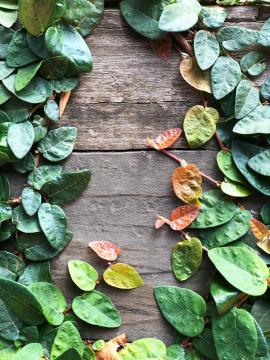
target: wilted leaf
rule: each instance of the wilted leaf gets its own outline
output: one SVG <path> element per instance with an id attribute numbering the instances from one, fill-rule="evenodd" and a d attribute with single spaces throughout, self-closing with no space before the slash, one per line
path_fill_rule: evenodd
<path id="1" fill-rule="evenodd" d="M 270 231 L 267 226 L 266 226 L 261 222 L 255 218 L 250 220 L 250 223 L 253 235 L 260 241 L 258 243 L 257 241 L 257 246 L 267 253 L 270 254 Z"/>
<path id="2" fill-rule="evenodd" d="M 219 118 L 219 114 L 214 108 L 197 105 L 189 109 L 185 117 L 183 125 L 184 130 L 186 138 L 190 148 L 195 149 L 201 147 L 205 143 L 211 139 L 215 132 L 216 128 L 216 124 Z"/>
<path id="3" fill-rule="evenodd" d="M 173 128 L 175 129 L 166 130 L 161 133 L 154 141 L 152 139 L 148 138 L 147 141 L 147 145 L 157 150 L 165 149 L 169 147 L 175 143 L 175 142 L 180 136 L 182 132 L 182 130 L 178 128 Z"/>
<path id="4" fill-rule="evenodd" d="M 196 238 L 187 238 L 187 239 L 177 243 L 174 248 L 172 254 L 172 269 L 176 278 L 180 281 L 184 281 L 188 279 L 194 275 L 198 270 L 201 264 L 202 258 L 202 246 L 200 240 Z"/>
<path id="5" fill-rule="evenodd" d="M 209 71 L 202 71 L 197 64 L 195 58 L 186 58 L 188 59 L 183 59 L 180 64 L 180 72 L 184 80 L 190 85 L 196 89 L 202 91 L 209 93 L 211 93 L 212 92 L 211 87 L 210 75 Z"/>
<path id="6" fill-rule="evenodd" d="M 120 263 L 116 263 L 111 266 L 106 270 L 105 271 L 103 275 L 104 281 L 111 286 L 122 289 L 133 289 L 143 285 L 143 281 L 139 274 L 138 273 L 132 266 L 126 264 Z"/>
<path id="7" fill-rule="evenodd" d="M 126 345 L 127 339 L 125 335 L 126 334 L 122 334 L 107 342 L 104 346 L 101 351 L 96 352 L 96 359 L 99 360 L 120 360 L 119 356 L 118 349 Z"/>
<path id="8" fill-rule="evenodd" d="M 62 116 L 69 101 L 71 95 L 71 91 L 65 91 L 67 92 L 62 92 L 60 96 L 59 111 L 60 112 L 59 114 L 60 118 Z"/>
<path id="9" fill-rule="evenodd" d="M 202 190 L 201 186 L 202 180 L 201 175 L 199 170 L 196 166 L 192 164 L 187 165 L 178 167 L 174 171 L 172 177 L 172 182 L 174 191 L 177 197 L 187 203 L 197 205 L 195 204 L 200 204 L 198 200 L 202 194 Z"/>
<path id="10" fill-rule="evenodd" d="M 82 290 L 85 291 L 90 291 L 94 289 L 96 285 L 96 283 L 98 279 L 98 274 L 96 270 L 89 264 L 85 262 L 77 260 L 70 260 L 68 263 L 68 269 L 73 282 Z"/>
<path id="11" fill-rule="evenodd" d="M 122 249 L 120 248 L 116 245 L 110 242 L 106 241 L 97 241 L 93 242 L 90 242 L 88 246 L 101 258 L 107 261 L 112 262 L 116 260 L 118 256 L 122 253 Z"/>
<path id="12" fill-rule="evenodd" d="M 208 69 L 214 64 L 217 59 L 219 55 L 220 49 L 219 44 L 215 36 L 213 35 L 209 32 L 204 30 L 201 30 L 196 33 L 194 40 L 194 50 L 197 62 L 199 66 L 202 70 L 206 70 Z"/>

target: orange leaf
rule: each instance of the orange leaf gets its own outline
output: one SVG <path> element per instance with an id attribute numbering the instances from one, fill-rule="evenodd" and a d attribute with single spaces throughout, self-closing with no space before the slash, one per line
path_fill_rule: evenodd
<path id="1" fill-rule="evenodd" d="M 180 136 L 182 132 L 183 131 L 179 128 L 173 128 L 175 129 L 166 130 L 161 133 L 154 141 L 152 140 L 153 139 L 147 138 L 147 142 L 148 146 L 157 149 L 155 150 L 160 150 L 165 149 L 171 146 Z"/>
<path id="2" fill-rule="evenodd" d="M 175 169 L 172 176 L 172 182 L 174 191 L 177 197 L 186 203 L 196 205 L 200 205 L 198 200 L 202 193 L 202 189 L 201 186 L 202 182 L 202 178 L 199 169 L 195 165 L 191 164 L 186 165 L 182 166 Z"/>
<path id="3" fill-rule="evenodd" d="M 175 209 L 172 213 L 170 219 L 171 220 L 170 225 L 172 229 L 177 231 L 182 230 L 183 230 L 189 226 L 197 217 L 199 213 L 200 209 L 200 207 L 195 205 L 185 205 Z"/>
<path id="4" fill-rule="evenodd" d="M 120 358 L 118 354 L 118 349 L 126 344 L 127 340 L 125 334 L 122 334 L 111 340 L 106 343 L 102 349 L 102 350 L 95 353 L 96 357 L 97 360 L 120 360 Z"/>
<path id="5" fill-rule="evenodd" d="M 167 223 L 166 219 L 160 216 L 159 215 L 155 223 L 155 229 L 159 229 L 166 223 Z"/>
<path id="6" fill-rule="evenodd" d="M 268 228 L 261 222 L 258 220 L 253 218 L 253 219 L 250 220 L 251 229 L 255 237 L 259 240 L 263 242 L 266 240 L 268 240 L 270 237 L 270 232 Z"/>
<path id="7" fill-rule="evenodd" d="M 171 36 L 169 33 L 165 38 L 156 40 L 149 40 L 151 48 L 154 52 L 156 54 L 163 60 L 167 61 L 171 59 L 172 51 L 172 41 Z"/>
<path id="8" fill-rule="evenodd" d="M 71 91 L 67 91 L 69 92 L 62 92 L 60 96 L 59 111 L 60 109 L 60 117 L 62 116 L 68 103 L 71 93 Z"/>
<path id="9" fill-rule="evenodd" d="M 110 242 L 106 241 L 94 241 L 96 242 L 91 242 L 89 243 L 89 247 L 101 258 L 107 261 L 115 261 L 120 254 L 122 253 L 122 249 L 120 248 L 116 245 Z"/>

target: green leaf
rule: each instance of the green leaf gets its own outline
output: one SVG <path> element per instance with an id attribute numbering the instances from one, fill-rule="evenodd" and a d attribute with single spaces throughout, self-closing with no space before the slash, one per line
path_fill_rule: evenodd
<path id="1" fill-rule="evenodd" d="M 10 28 L 17 20 L 17 11 L 12 11 L 0 8 L 0 25 L 2 25 L 8 28 Z"/>
<path id="2" fill-rule="evenodd" d="M 32 216 L 36 213 L 39 208 L 41 204 L 41 197 L 40 193 L 36 191 L 31 188 L 25 188 L 22 193 L 22 204 L 24 209 L 27 214 L 27 215 Z"/>
<path id="3" fill-rule="evenodd" d="M 235 163 L 239 170 L 249 183 L 257 190 L 265 195 L 270 196 L 270 188 L 269 181 L 267 178 L 255 173 L 249 168 L 248 163 L 249 159 L 256 155 L 264 150 L 264 149 L 252 144 L 248 143 L 238 140 L 234 140 L 232 144 L 232 151 L 233 159 Z"/>
<path id="4" fill-rule="evenodd" d="M 254 318 L 253 319 L 256 328 L 258 339 L 258 343 L 256 353 L 256 357 L 260 357 L 267 356 L 268 354 L 268 344 L 264 335 L 261 328 L 260 327 Z"/>
<path id="5" fill-rule="evenodd" d="M 35 296 L 38 300 L 42 308 L 43 314 L 45 318 L 51 325 L 56 326 L 61 325 L 64 320 L 64 312 L 67 307 L 66 301 L 61 291 L 54 285 L 49 283 L 43 282 L 37 282 L 30 285 L 29 287 L 31 291 Z"/>
<path id="6" fill-rule="evenodd" d="M 30 343 L 34 343 L 39 342 L 39 334 L 37 326 L 28 326 L 21 329 L 19 338 L 16 341 L 16 345 L 21 345 Z"/>
<path id="7" fill-rule="evenodd" d="M 202 204 L 199 214 L 195 221 L 191 224 L 190 228 L 199 229 L 214 227 L 225 223 L 231 220 L 236 213 L 237 208 L 233 201 L 228 197 L 218 190 L 212 190 L 204 193 L 200 200 Z"/>
<path id="8" fill-rule="evenodd" d="M 221 56 L 215 63 L 211 71 L 211 77 L 212 89 L 214 97 L 218 100 L 223 98 L 235 89 L 241 79 L 241 70 L 238 62 L 229 57 Z"/>
<path id="9" fill-rule="evenodd" d="M 187 30 L 194 26 L 197 22 L 199 13 L 200 13 L 201 7 L 197 0 L 178 0 L 177 3 L 173 3 L 166 6 L 163 11 L 160 18 L 159 23 L 159 28 L 164 31 L 173 32 L 182 32 Z"/>
<path id="10" fill-rule="evenodd" d="M 259 51 L 252 51 L 243 56 L 243 57 L 240 62 L 240 66 L 243 72 L 248 74 L 251 76 L 257 76 L 261 74 L 266 68 L 265 58 L 265 54 Z"/>
<path id="11" fill-rule="evenodd" d="M 229 246 L 231 247 L 217 248 L 208 251 L 208 256 L 222 276 L 232 285 L 244 293 L 254 296 L 259 296 L 265 293 L 267 286 L 267 280 L 269 276 L 269 270 L 263 261 L 252 251 L 246 248 Z"/>
<path id="12" fill-rule="evenodd" d="M 182 346 L 178 345 L 172 345 L 167 348 L 167 353 L 165 359 L 166 360 L 186 360 L 186 352 L 184 348 Z"/>
<path id="13" fill-rule="evenodd" d="M 258 339 L 255 325 L 252 317 L 246 310 L 234 308 L 231 311 L 219 318 L 214 318 L 212 327 L 216 349 L 218 355 L 218 359 L 223 360 L 228 360 L 228 353 L 233 360 L 251 359 L 255 359 L 255 357 Z"/>
<path id="14" fill-rule="evenodd" d="M 84 344 L 82 340 L 78 331 L 71 321 L 66 321 L 59 327 L 52 348 L 50 358 L 50 360 L 55 360 L 66 351 L 71 348 L 75 348 L 82 357 L 84 349 Z"/>
<path id="15" fill-rule="evenodd" d="M 64 248 L 66 246 L 71 242 L 73 236 L 71 232 L 67 231 L 65 238 L 65 243 L 63 243 L 63 247 L 61 249 L 57 250 L 51 247 L 45 236 L 41 233 L 29 236 L 28 234 L 22 234 L 18 237 L 17 242 L 16 241 L 18 250 L 24 253 L 26 259 L 33 261 L 38 261 L 49 260 L 53 258 L 61 252 Z"/>
<path id="16" fill-rule="evenodd" d="M 65 56 L 57 56 L 49 58 L 43 61 L 40 71 L 41 76 L 46 79 L 48 80 L 55 79 L 61 79 L 69 75 L 69 61 L 67 57 Z"/>
<path id="17" fill-rule="evenodd" d="M 157 339 L 153 338 L 147 338 L 145 339 L 140 339 L 135 341 L 130 344 L 127 344 L 124 349 L 120 350 L 118 354 L 120 360 L 142 360 L 140 359 L 149 360 L 158 360 L 163 359 L 166 355 L 166 347 L 163 342 Z"/>
<path id="18" fill-rule="evenodd" d="M 201 30 L 196 33 L 194 40 L 194 50 L 196 59 L 199 66 L 202 70 L 204 70 L 208 69 L 214 64 L 217 59 L 219 55 L 220 49 L 218 41 L 217 42 L 216 37 L 209 32 L 204 30 Z"/>
<path id="19" fill-rule="evenodd" d="M 74 201 L 85 189 L 90 181 L 91 176 L 91 172 L 88 170 L 82 170 L 75 172 L 67 172 L 49 181 L 42 186 L 41 191 L 44 192 L 51 203 L 60 205 L 66 203 Z"/>
<path id="20" fill-rule="evenodd" d="M 85 0 L 67 0 L 67 6 L 66 11 L 63 18 L 69 24 L 76 28 L 82 36 L 87 36 L 93 32 L 94 28 L 98 25 L 102 18 L 104 13 L 104 0 L 91 0 L 93 1 Z"/>
<path id="21" fill-rule="evenodd" d="M 39 151 L 47 160 L 55 162 L 62 160 L 68 157 L 72 152 L 76 139 L 77 133 L 77 129 L 74 127 L 60 127 L 60 128 L 52 130 L 40 141 L 38 148 Z"/>
<path id="22" fill-rule="evenodd" d="M 270 98 L 270 78 L 267 78 L 263 84 L 260 91 L 261 94 L 264 99 L 269 100 Z"/>
<path id="23" fill-rule="evenodd" d="M 57 103 L 53 100 L 48 100 L 45 106 L 44 107 L 44 111 L 47 117 L 51 120 L 55 122 L 56 122 L 59 120 L 60 116 L 60 111 Z"/>
<path id="24" fill-rule="evenodd" d="M 196 238 L 189 238 L 177 243 L 174 248 L 172 254 L 172 269 L 177 280 L 182 281 L 186 280 L 193 276 L 199 269 L 202 259 L 202 246 L 200 240 Z"/>
<path id="25" fill-rule="evenodd" d="M 209 328 L 205 328 L 203 332 L 199 336 L 194 339 L 193 344 L 194 348 L 202 355 L 206 357 L 208 359 L 214 360 L 218 360 L 217 354 L 216 351 L 212 332 Z"/>
<path id="26" fill-rule="evenodd" d="M 28 121 L 23 123 L 13 124 L 9 127 L 8 132 L 7 140 L 10 147 L 15 156 L 19 159 L 22 159 L 30 150 L 33 144 L 34 140 L 34 130 L 32 124 Z"/>
<path id="27" fill-rule="evenodd" d="M 223 25 L 224 22 L 228 14 L 229 13 L 225 10 L 221 8 L 213 8 L 205 7 L 203 6 L 199 15 L 200 21 L 201 19 L 204 25 L 205 26 L 209 28 L 217 28 Z"/>
<path id="28" fill-rule="evenodd" d="M 7 65 L 5 61 L 0 61 L 0 80 L 2 80 L 9 76 L 11 74 L 15 71 L 15 68 L 12 68 Z"/>
<path id="29" fill-rule="evenodd" d="M 61 249 L 65 243 L 65 238 L 67 226 L 67 218 L 65 213 L 59 206 L 55 205 L 51 205 L 47 203 L 43 203 L 40 207 L 38 211 L 38 215 L 39 223 L 43 231 L 51 246 L 57 250 Z"/>
<path id="30" fill-rule="evenodd" d="M 224 279 L 220 277 L 214 279 L 211 283 L 210 288 L 210 292 L 214 300 L 216 305 L 217 312 L 220 316 L 227 312 L 232 308 L 246 296 L 245 294 L 240 292 L 229 284 L 229 283 L 225 281 L 225 279 Z"/>
<path id="31" fill-rule="evenodd" d="M 238 26 L 229 26 L 222 28 L 217 34 L 217 38 L 218 40 L 226 50 L 231 51 L 237 51 L 242 50 L 252 45 L 257 41 L 258 37 L 258 31 Z"/>
<path id="32" fill-rule="evenodd" d="M 233 161 L 232 155 L 231 151 L 227 151 L 221 150 L 217 155 L 217 163 L 219 168 L 226 177 L 231 180 L 235 182 L 239 182 L 240 183 L 245 184 L 245 180 L 235 165 Z"/>
<path id="33" fill-rule="evenodd" d="M 35 166 L 35 159 L 31 152 L 30 151 L 27 155 L 20 160 L 13 162 L 12 165 L 16 171 L 22 174 L 24 174 L 28 172 L 33 170 Z"/>
<path id="34" fill-rule="evenodd" d="M 70 72 L 74 74 L 85 72 L 90 72 L 92 69 L 92 58 L 91 53 L 87 45 L 79 33 L 75 29 L 70 26 L 59 25 L 58 27 L 53 27 L 49 28 L 46 32 L 45 39 L 45 45 L 51 57 L 52 56 L 65 56 L 69 60 L 70 68 Z"/>
<path id="35" fill-rule="evenodd" d="M 260 98 L 258 89 L 254 86 L 252 82 L 248 80 L 243 80 L 238 84 L 236 92 L 235 111 L 235 115 L 236 119 L 240 119 L 246 116 L 260 104 Z"/>
<path id="36" fill-rule="evenodd" d="M 33 170 L 29 175 L 27 181 L 29 185 L 34 187 L 36 190 L 40 190 L 45 183 L 61 175 L 62 170 L 62 166 L 60 165 L 43 165 Z"/>
<path id="37" fill-rule="evenodd" d="M 28 33 L 27 34 L 27 41 L 30 48 L 32 52 L 40 58 L 44 59 L 48 59 L 49 57 L 49 55 L 45 46 L 44 39 L 45 36 L 44 35 L 38 36 L 34 36 Z"/>
<path id="38" fill-rule="evenodd" d="M 119 314 L 110 299 L 105 295 L 95 290 L 85 293 L 81 296 L 76 297 L 73 301 L 72 306 L 73 311 L 78 318 L 89 324 L 103 327 L 108 328 L 115 328 L 121 326 L 121 319 Z"/>
<path id="39" fill-rule="evenodd" d="M 4 174 L 0 174 L 0 201 L 8 201 L 10 197 L 10 187 L 8 177 Z"/>
<path id="40" fill-rule="evenodd" d="M 260 213 L 263 223 L 267 225 L 270 225 L 270 203 L 265 203 L 262 208 Z"/>
<path id="41" fill-rule="evenodd" d="M 39 343 L 32 343 L 25 346 L 16 353 L 12 360 L 40 360 L 41 356 L 42 358 L 44 354 L 44 351 L 42 347 Z"/>
<path id="42" fill-rule="evenodd" d="M 82 360 L 96 360 L 96 358 L 94 350 L 89 348 L 90 347 L 86 346 L 84 347 L 84 351 L 83 355 Z M 74 359 L 69 359 L 72 360 Z"/>
<path id="43" fill-rule="evenodd" d="M 25 29 L 20 29 L 15 33 L 8 47 L 6 58 L 7 65 L 11 67 L 21 67 L 32 63 L 38 60 L 38 58 L 31 50 L 28 45 L 27 38 L 27 33 Z"/>
<path id="44" fill-rule="evenodd" d="M 34 143 L 36 143 L 46 136 L 48 129 L 47 127 L 48 125 L 47 121 L 43 118 L 38 115 L 35 115 L 33 119 L 32 124 L 34 128 L 35 137 L 34 138 Z"/>
<path id="45" fill-rule="evenodd" d="M 0 251 L 0 277 L 3 278 L 8 278 L 12 280 L 16 280 L 16 278 L 22 274 L 25 268 L 25 266 L 23 260 L 19 257 L 11 253 L 3 251 Z"/>
<path id="46" fill-rule="evenodd" d="M 238 239 L 247 233 L 250 228 L 250 222 L 249 222 L 252 217 L 248 210 L 242 210 L 238 207 L 233 218 L 228 222 L 222 225 L 212 229 L 207 229 L 199 231 L 197 235 L 200 239 L 205 247 L 209 249 L 226 245 Z"/>
<path id="47" fill-rule="evenodd" d="M 122 289 L 132 289 L 137 288 L 143 285 L 143 280 L 135 269 L 129 265 L 121 263 L 117 263 L 112 265 L 107 269 L 106 269 L 103 275 L 104 281 L 111 286 Z"/>
<path id="48" fill-rule="evenodd" d="M 7 54 L 8 48 L 9 45 L 13 37 L 14 33 L 14 31 L 5 27 L 0 25 L 0 59 L 5 59 Z"/>
<path id="49" fill-rule="evenodd" d="M 30 81 L 34 78 L 42 64 L 42 60 L 41 62 L 36 63 L 20 68 L 19 69 L 16 76 L 15 89 L 16 91 L 20 91 L 24 89 L 28 84 L 29 86 Z"/>
<path id="50" fill-rule="evenodd" d="M 0 297 L 17 316 L 24 322 L 31 325 L 40 325 L 44 320 L 42 313 L 42 309 L 40 304 L 36 298 L 27 287 L 10 280 L 4 279 L 0 279 Z"/>
<path id="51" fill-rule="evenodd" d="M 92 349 L 95 351 L 99 351 L 103 349 L 106 343 L 104 340 L 98 340 L 94 342 L 92 346 Z"/>
<path id="52" fill-rule="evenodd" d="M 36 215 L 32 216 L 27 215 L 24 209 L 21 205 L 16 208 L 13 211 L 12 221 L 18 230 L 24 233 L 37 233 L 41 231 L 41 230 L 38 219 Z"/>
<path id="53" fill-rule="evenodd" d="M 260 327 L 262 329 L 263 333 L 268 333 L 270 330 L 270 306 L 270 301 L 266 299 L 258 299 L 254 304 L 251 310 L 251 313 Z"/>
<path id="54" fill-rule="evenodd" d="M 154 295 L 161 311 L 166 320 L 181 334 L 190 337 L 194 337 L 200 334 L 204 328 L 204 318 L 206 311 L 206 305 L 202 297 L 191 290 L 172 286 L 162 286 L 154 288 Z"/>
<path id="55" fill-rule="evenodd" d="M 237 182 L 232 181 L 229 179 L 225 178 L 225 182 L 224 180 L 221 184 L 221 188 L 222 192 L 232 197 L 238 197 L 236 198 L 246 197 L 252 195 L 252 190 L 246 185 L 241 184 Z"/>
<path id="56" fill-rule="evenodd" d="M 37 36 L 43 33 L 49 27 L 50 27 L 56 18 L 57 11 L 59 11 L 58 7 L 62 5 L 57 2 L 58 1 L 52 0 L 43 1 L 41 0 L 19 0 L 19 17 L 22 24 L 27 30 L 31 35 Z"/>
<path id="57" fill-rule="evenodd" d="M 94 289 L 96 285 L 96 281 L 98 280 L 98 274 L 96 270 L 89 264 L 85 262 L 77 260 L 70 260 L 68 263 L 68 269 L 73 282 L 82 290 L 85 291 L 90 291 Z"/>
<path id="58" fill-rule="evenodd" d="M 26 286 L 28 286 L 33 283 L 42 282 L 52 283 L 52 276 L 50 270 L 50 265 L 49 261 L 43 261 L 45 262 L 31 263 L 30 263 L 19 278 L 18 282 Z"/>
<path id="59" fill-rule="evenodd" d="M 233 129 L 233 132 L 238 134 L 245 135 L 249 135 L 261 133 L 264 134 L 269 134 L 270 132 L 269 115 L 270 117 L 270 106 L 264 105 L 259 105 L 251 112 L 246 116 L 236 123 L 236 124 Z"/>
<path id="60" fill-rule="evenodd" d="M 270 37 L 269 33 L 270 27 L 270 20 L 268 19 L 262 27 L 259 32 L 259 37 L 258 35 L 257 43 L 263 46 L 268 47 L 270 46 Z"/>
<path id="61" fill-rule="evenodd" d="M 135 31 L 144 36 L 151 39 L 159 39 L 164 37 L 165 33 L 159 29 L 159 21 L 162 11 L 161 3 L 154 0 L 150 0 L 146 2 L 143 0 L 125 0 L 120 2 L 120 8 L 121 14 L 127 22 Z"/>
<path id="62" fill-rule="evenodd" d="M 201 147 L 205 143 L 211 139 L 215 132 L 216 128 L 216 123 L 219 118 L 219 114 L 214 108 L 206 107 L 200 105 L 196 105 L 191 108 L 187 113 L 184 120 L 183 126 L 186 138 L 191 149 L 195 149 Z"/>
<path id="63" fill-rule="evenodd" d="M 52 94 L 52 89 L 49 82 L 39 77 L 34 77 L 29 84 L 29 85 L 19 92 L 18 93 L 15 89 L 16 75 L 12 75 L 7 78 L 3 80 L 3 83 L 6 88 L 18 98 L 24 101 L 29 103 L 36 104 L 45 102 L 47 98 L 49 98 Z"/>
<path id="64" fill-rule="evenodd" d="M 248 161 L 248 166 L 257 173 L 261 175 L 268 176 L 270 176 L 270 150 L 266 150 L 262 152 L 261 152 L 253 157 Z"/>
<path id="65" fill-rule="evenodd" d="M 1 338 L 10 341 L 14 341 L 18 339 L 20 332 L 20 330 L 23 325 L 23 323 L 18 319 L 16 315 L 10 311 L 5 303 L 0 299 L 0 326 Z M 1 347 L 0 345 L 0 349 L 1 351 Z M 0 354 L 1 356 L 1 352 L 0 350 Z"/>
<path id="66" fill-rule="evenodd" d="M 0 204 L 0 225 L 1 223 L 1 222 L 9 220 L 12 218 L 12 209 L 10 205 L 9 204 L 1 203 Z"/>
<path id="67" fill-rule="evenodd" d="M 9 222 L 4 222 L 1 224 L 0 231 L 0 242 L 7 240 L 8 240 L 15 231 L 15 227 Z"/>
<path id="68" fill-rule="evenodd" d="M 71 348 L 67 350 L 63 353 L 63 354 L 59 356 L 56 360 L 81 360 L 82 358 L 81 356 L 76 349 L 72 348 Z"/>
<path id="69" fill-rule="evenodd" d="M 8 91 L 4 85 L 0 83 L 0 105 L 1 105 L 7 102 L 12 96 L 12 94 Z"/>
<path id="70" fill-rule="evenodd" d="M 72 77 L 74 78 L 64 78 L 61 80 L 51 80 L 51 85 L 54 91 L 58 93 L 71 91 L 75 89 L 75 88 L 78 84 L 78 78 L 76 77 Z"/>

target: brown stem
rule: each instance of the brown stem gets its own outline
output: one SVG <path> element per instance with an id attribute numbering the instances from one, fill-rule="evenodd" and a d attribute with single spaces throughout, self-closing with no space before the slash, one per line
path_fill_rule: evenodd
<path id="1" fill-rule="evenodd" d="M 43 103 L 37 105 L 31 110 L 30 114 L 30 117 L 41 107 L 43 106 Z"/>
<path id="2" fill-rule="evenodd" d="M 35 160 L 35 164 L 36 168 L 39 167 L 41 160 L 41 153 L 37 150 L 35 150 L 35 155 L 36 153 Z"/>
<path id="3" fill-rule="evenodd" d="M 194 56 L 193 50 L 191 46 L 185 38 L 179 33 L 175 34 L 172 34 L 173 37 L 180 46 L 181 47 L 192 57 Z"/>
<path id="4" fill-rule="evenodd" d="M 184 162 L 184 160 L 183 159 L 178 157 L 172 153 L 168 151 L 163 149 L 164 150 L 158 150 L 163 153 L 167 156 L 171 158 L 182 165 Z M 201 176 L 206 180 L 211 183 L 215 185 L 215 186 L 220 188 L 221 185 L 219 181 L 217 181 L 209 176 L 202 172 L 200 172 Z"/>
<path id="5" fill-rule="evenodd" d="M 227 152 L 229 151 L 229 149 L 223 145 L 225 144 L 222 143 L 222 141 L 216 129 L 215 134 L 216 138 L 219 145 L 222 151 Z"/>
<path id="6" fill-rule="evenodd" d="M 72 310 L 72 307 L 69 306 L 65 309 L 64 314 L 66 314 Z"/>
<path id="7" fill-rule="evenodd" d="M 249 298 L 249 295 L 247 294 L 234 306 L 239 307 Z"/>
<path id="8" fill-rule="evenodd" d="M 21 197 L 17 197 L 19 198 L 15 198 L 8 200 L 8 204 L 11 205 L 18 205 L 21 201 Z"/>

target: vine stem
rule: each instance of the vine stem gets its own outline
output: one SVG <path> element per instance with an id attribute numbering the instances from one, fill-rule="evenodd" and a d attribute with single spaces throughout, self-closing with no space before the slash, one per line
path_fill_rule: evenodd
<path id="1" fill-rule="evenodd" d="M 162 149 L 163 150 L 158 150 L 163 153 L 167 156 L 171 158 L 175 161 L 179 163 L 183 166 L 183 164 L 186 162 L 181 158 L 177 157 L 176 155 L 169 151 Z M 220 188 L 220 186 L 221 186 L 219 181 L 217 181 L 209 176 L 202 172 L 200 172 L 201 175 L 204 179 L 213 184 L 217 187 Z"/>
<path id="2" fill-rule="evenodd" d="M 216 129 L 215 134 L 216 138 L 219 145 L 222 151 L 227 152 L 229 151 L 229 149 L 223 145 L 225 144 L 222 143 L 222 141 Z"/>
<path id="3" fill-rule="evenodd" d="M 189 56 L 193 57 L 194 55 L 193 50 L 191 46 L 182 34 L 179 33 L 175 34 L 173 33 L 172 35 L 173 37 L 180 46 L 185 49 L 185 50 Z"/>

